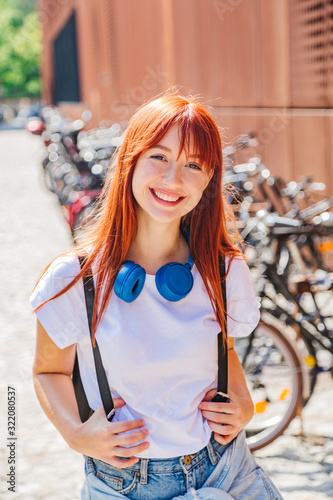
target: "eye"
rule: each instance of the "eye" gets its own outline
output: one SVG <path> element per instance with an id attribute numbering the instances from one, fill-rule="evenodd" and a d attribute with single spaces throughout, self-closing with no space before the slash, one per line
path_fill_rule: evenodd
<path id="1" fill-rule="evenodd" d="M 192 169 L 195 170 L 200 170 L 201 172 L 202 168 L 200 166 L 194 163 L 188 163 L 187 166 Z"/>
<path id="2" fill-rule="evenodd" d="M 159 161 L 161 161 L 165 160 L 164 156 L 157 154 L 153 155 L 150 157 Z"/>

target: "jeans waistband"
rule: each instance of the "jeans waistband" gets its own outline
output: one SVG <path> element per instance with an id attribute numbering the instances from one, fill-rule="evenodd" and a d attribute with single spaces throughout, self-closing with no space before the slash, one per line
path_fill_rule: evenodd
<path id="1" fill-rule="evenodd" d="M 219 457 L 222 453 L 217 454 L 216 451 L 220 446 L 221 450 L 226 447 L 216 442 L 213 436 L 206 446 L 196 453 L 188 455 L 163 459 L 147 458 L 140 458 L 136 464 L 130 467 L 126 468 L 127 471 L 140 472 L 140 483 L 145 484 L 147 480 L 147 473 L 176 472 L 187 470 L 188 472 L 205 459 L 208 457 L 213 466 L 218 462 Z M 95 464 L 98 460 L 87 457 L 86 465 L 88 473 L 95 471 Z M 114 468 L 105 463 L 105 468 Z"/>

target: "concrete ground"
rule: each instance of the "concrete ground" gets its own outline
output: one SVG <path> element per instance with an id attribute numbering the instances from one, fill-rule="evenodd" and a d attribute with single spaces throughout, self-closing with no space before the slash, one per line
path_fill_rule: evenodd
<path id="1" fill-rule="evenodd" d="M 41 410 L 33 390 L 31 375 L 34 346 L 35 319 L 30 309 L 28 298 L 37 277 L 50 260 L 71 247 L 71 240 L 56 199 L 43 184 L 41 161 L 43 154 L 42 141 L 22 130 L 1 130 L 0 135 L 0 187 L 2 207 L 0 222 L 1 271 L 0 278 L 0 338 L 1 342 L 0 371 L 0 496 L 4 499 L 37 500 L 77 500 L 83 480 L 83 457 L 70 450 Z M 315 392 L 303 414 L 305 437 L 299 438 L 300 422 L 295 420 L 286 433 L 269 446 L 255 453 L 259 462 L 269 473 L 281 490 L 286 500 L 326 500 L 333 497 L 333 383 L 329 374 L 322 374 Z M 16 407 L 15 436 L 8 436 L 7 408 L 8 386 L 16 389 Z M 15 462 L 12 471 L 15 475 L 15 492 L 8 490 L 11 470 L 8 461 L 11 457 Z"/>

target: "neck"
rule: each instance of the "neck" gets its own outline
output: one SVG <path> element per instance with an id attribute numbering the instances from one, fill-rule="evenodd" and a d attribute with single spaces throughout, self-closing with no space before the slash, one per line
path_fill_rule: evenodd
<path id="1" fill-rule="evenodd" d="M 157 270 L 165 264 L 172 261 L 184 263 L 188 260 L 189 254 L 188 246 L 179 228 L 179 223 L 165 225 L 160 223 L 150 222 L 148 223 L 139 222 L 137 234 L 134 239 L 129 252 L 127 258 L 142 266 L 148 274 L 156 274 Z"/>

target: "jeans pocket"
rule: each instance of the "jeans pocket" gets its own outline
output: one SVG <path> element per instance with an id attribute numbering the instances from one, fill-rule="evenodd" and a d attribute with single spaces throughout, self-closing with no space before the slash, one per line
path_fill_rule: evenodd
<path id="1" fill-rule="evenodd" d="M 96 474 L 97 478 L 106 483 L 109 487 L 122 494 L 126 495 L 134 491 L 137 486 L 139 477 L 139 472 L 133 471 L 124 471 L 120 469 L 116 469 L 112 471 L 108 468 L 110 470 L 106 471 L 97 470 Z"/>
<path id="2" fill-rule="evenodd" d="M 279 497 L 274 497 L 270 482 L 267 477 L 264 471 L 259 467 L 247 475 L 240 477 L 233 482 L 228 492 L 233 498 L 237 498 L 239 500 L 272 500 Z"/>

